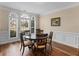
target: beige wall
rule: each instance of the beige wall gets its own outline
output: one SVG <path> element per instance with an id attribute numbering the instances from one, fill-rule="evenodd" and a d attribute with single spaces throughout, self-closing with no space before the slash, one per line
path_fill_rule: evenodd
<path id="1" fill-rule="evenodd" d="M 8 31 L 8 26 L 9 22 L 8 17 L 9 11 L 7 9 L 0 7 L 0 32 L 4 31 Z"/>
<path id="2" fill-rule="evenodd" d="M 44 30 L 45 32 L 56 31 L 70 32 L 79 32 L 79 6 L 75 6 L 77 7 L 74 7 L 66 9 L 56 12 L 43 16 L 40 17 L 40 28 Z M 53 17 L 61 17 L 61 26 L 51 26 L 51 18 L 55 18 Z"/>
<path id="3" fill-rule="evenodd" d="M 9 21 L 8 17 L 9 11 L 8 9 L 0 6 L 0 44 L 4 43 L 2 42 L 10 41 L 9 38 L 9 27 L 8 24 L 9 26 Z"/>

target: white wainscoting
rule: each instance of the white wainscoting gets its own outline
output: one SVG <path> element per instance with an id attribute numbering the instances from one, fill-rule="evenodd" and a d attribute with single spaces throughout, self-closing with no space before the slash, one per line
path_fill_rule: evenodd
<path id="1" fill-rule="evenodd" d="M 5 44 L 10 42 L 19 41 L 21 39 L 17 38 L 9 38 L 9 32 L 7 31 L 0 31 L 0 44 Z"/>
<path id="2" fill-rule="evenodd" d="M 2 44 L 2 42 L 9 40 L 9 35 L 8 31 L 0 31 L 0 44 Z"/>
<path id="3" fill-rule="evenodd" d="M 63 44 L 71 46 L 77 48 L 79 48 L 79 33 L 75 33 L 67 32 L 54 32 L 54 35 L 52 40 Z"/>

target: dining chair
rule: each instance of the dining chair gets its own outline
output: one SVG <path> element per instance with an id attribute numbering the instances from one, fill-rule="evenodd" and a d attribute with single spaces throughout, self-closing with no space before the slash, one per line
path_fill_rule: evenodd
<path id="1" fill-rule="evenodd" d="M 35 45 L 34 43 L 34 47 L 36 50 L 40 49 L 44 49 L 45 55 L 46 53 L 47 41 L 47 36 L 42 36 L 44 37 L 39 36 L 41 37 L 37 37 L 39 38 L 37 39 Z"/>
<path id="2" fill-rule="evenodd" d="M 52 51 L 52 40 L 53 34 L 52 30 L 49 34 L 47 41 L 47 42 L 49 45 Z"/>
<path id="3" fill-rule="evenodd" d="M 21 45 L 20 52 L 23 46 L 22 56 L 23 55 L 25 48 L 25 47 L 29 47 L 33 45 L 32 44 L 31 40 L 27 39 L 29 40 L 24 40 L 23 37 L 23 35 L 26 35 L 24 33 L 20 33 L 20 35 Z"/>
<path id="4" fill-rule="evenodd" d="M 43 30 L 39 29 L 36 29 L 36 34 L 43 34 Z"/>

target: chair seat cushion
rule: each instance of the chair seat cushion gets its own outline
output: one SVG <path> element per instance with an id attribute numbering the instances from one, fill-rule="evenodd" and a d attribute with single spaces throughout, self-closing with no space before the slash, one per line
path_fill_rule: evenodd
<path id="1" fill-rule="evenodd" d="M 27 35 L 23 35 L 24 40 L 25 38 L 28 39 L 31 37 Z"/>
<path id="2" fill-rule="evenodd" d="M 37 45 L 37 43 L 35 43 L 35 47 L 38 48 L 45 48 L 45 45 Z"/>
<path id="3" fill-rule="evenodd" d="M 33 43 L 29 40 L 25 40 L 27 41 L 24 41 L 25 46 L 31 45 Z"/>

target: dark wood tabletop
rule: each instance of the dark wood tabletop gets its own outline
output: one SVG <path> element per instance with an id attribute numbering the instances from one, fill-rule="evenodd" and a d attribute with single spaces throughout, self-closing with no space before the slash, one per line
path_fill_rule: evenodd
<path id="1" fill-rule="evenodd" d="M 30 36 L 23 35 L 24 38 L 27 39 L 36 41 L 37 39 L 41 39 L 49 37 L 48 36 L 48 34 L 46 33 L 44 34 L 38 34 L 37 33 L 36 38 L 28 37 Z"/>

